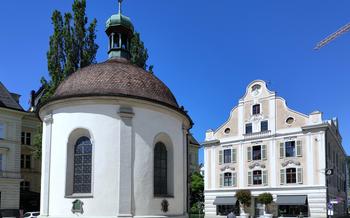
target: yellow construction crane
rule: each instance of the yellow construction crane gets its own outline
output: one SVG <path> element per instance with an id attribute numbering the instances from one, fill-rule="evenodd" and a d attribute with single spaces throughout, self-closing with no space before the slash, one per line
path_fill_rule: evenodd
<path id="1" fill-rule="evenodd" d="M 328 44 L 328 43 L 332 41 L 344 33 L 350 30 L 350 23 L 346 24 L 346 25 L 342 27 L 338 30 L 330 35 L 320 42 L 318 43 L 314 49 L 317 50 Z"/>

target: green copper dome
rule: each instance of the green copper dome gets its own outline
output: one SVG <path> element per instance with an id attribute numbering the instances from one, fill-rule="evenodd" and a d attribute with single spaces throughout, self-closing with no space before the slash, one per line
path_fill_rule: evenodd
<path id="1" fill-rule="evenodd" d="M 134 31 L 134 27 L 132 23 L 130 18 L 121 14 L 122 13 L 120 13 L 112 15 L 107 21 L 106 24 L 106 29 L 111 28 L 109 27 L 114 27 L 121 26 L 125 27 L 129 29 L 133 32 Z"/>

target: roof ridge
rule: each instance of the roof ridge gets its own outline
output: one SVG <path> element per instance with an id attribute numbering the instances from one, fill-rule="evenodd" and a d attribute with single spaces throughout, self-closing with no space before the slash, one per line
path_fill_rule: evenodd
<path id="1" fill-rule="evenodd" d="M 20 110 L 24 111 L 24 110 L 20 104 L 15 100 L 9 91 L 1 81 L 0 82 L 0 102 L 3 104 L 0 104 L 0 107 L 5 107 L 7 108 Z"/>

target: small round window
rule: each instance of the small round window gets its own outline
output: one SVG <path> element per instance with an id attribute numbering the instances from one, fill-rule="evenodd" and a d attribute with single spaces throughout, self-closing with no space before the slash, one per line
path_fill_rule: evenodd
<path id="1" fill-rule="evenodd" d="M 288 119 L 287 117 L 286 123 L 289 124 L 295 123 L 294 122 L 294 118 L 293 117 L 289 117 Z"/>
<path id="2" fill-rule="evenodd" d="M 231 130 L 229 129 L 231 128 L 227 128 L 224 130 L 225 134 L 229 134 Z"/>

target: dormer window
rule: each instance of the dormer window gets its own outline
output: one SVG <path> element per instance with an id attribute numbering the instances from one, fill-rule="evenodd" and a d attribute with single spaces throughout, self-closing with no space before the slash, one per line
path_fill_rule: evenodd
<path id="1" fill-rule="evenodd" d="M 260 104 L 256 104 L 252 106 L 254 107 L 252 109 L 253 113 L 251 114 L 255 115 L 260 114 Z"/>

